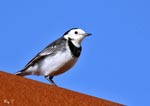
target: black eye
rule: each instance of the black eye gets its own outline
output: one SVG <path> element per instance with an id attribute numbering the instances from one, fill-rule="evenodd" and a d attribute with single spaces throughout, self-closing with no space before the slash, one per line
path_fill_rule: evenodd
<path id="1" fill-rule="evenodd" d="M 78 34 L 78 32 L 76 31 L 73 33 Z"/>

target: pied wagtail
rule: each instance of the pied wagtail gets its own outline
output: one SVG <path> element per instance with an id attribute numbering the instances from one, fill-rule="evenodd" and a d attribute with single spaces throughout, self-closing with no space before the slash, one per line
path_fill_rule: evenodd
<path id="1" fill-rule="evenodd" d="M 16 75 L 22 76 L 31 75 L 41 75 L 45 76 L 46 79 L 54 85 L 56 86 L 55 82 L 53 81 L 53 77 L 63 73 L 70 69 L 77 61 L 81 53 L 82 48 L 81 45 L 82 40 L 87 36 L 91 35 L 90 33 L 86 33 L 84 30 L 77 28 L 73 28 L 64 33 L 64 35 L 50 44 L 44 49 L 40 52 L 30 61 L 29 62 L 22 70 L 17 72 Z"/>

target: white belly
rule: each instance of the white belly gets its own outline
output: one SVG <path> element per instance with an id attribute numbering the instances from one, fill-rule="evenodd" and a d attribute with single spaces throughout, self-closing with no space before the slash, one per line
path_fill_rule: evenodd
<path id="1" fill-rule="evenodd" d="M 41 64 L 40 71 L 42 75 L 49 75 L 53 76 L 58 75 L 65 72 L 69 69 L 76 63 L 77 59 L 72 57 L 73 56 L 69 53 L 63 52 L 65 53 L 58 52 L 60 53 L 58 53 L 54 56 L 50 57 L 52 56 L 50 56 L 44 60 Z"/>
<path id="2" fill-rule="evenodd" d="M 28 69 L 28 71 L 32 72 L 32 74 L 41 75 L 48 76 L 46 75 L 54 76 L 58 75 L 67 71 L 68 70 L 76 63 L 77 59 L 78 58 L 73 57 L 70 52 L 71 51 L 67 50 L 64 52 L 59 52 L 56 54 L 52 56 L 49 56 L 42 61 L 38 64 L 36 64 Z"/>

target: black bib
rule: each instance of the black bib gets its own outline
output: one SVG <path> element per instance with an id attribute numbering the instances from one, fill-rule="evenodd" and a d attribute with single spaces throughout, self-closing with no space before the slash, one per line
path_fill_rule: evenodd
<path id="1" fill-rule="evenodd" d="M 79 57 L 80 56 L 82 48 L 80 45 L 80 47 L 76 47 L 72 42 L 70 38 L 69 37 L 68 44 L 72 54 L 74 55 L 72 56 Z"/>

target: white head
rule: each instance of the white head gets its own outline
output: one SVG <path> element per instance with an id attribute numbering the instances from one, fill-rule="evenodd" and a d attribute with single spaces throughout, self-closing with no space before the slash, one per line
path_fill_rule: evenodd
<path id="1" fill-rule="evenodd" d="M 92 35 L 90 33 L 86 33 L 84 30 L 77 28 L 73 28 L 71 29 L 66 32 L 65 32 L 63 37 L 66 39 L 71 39 L 72 43 L 78 47 L 80 47 L 81 41 L 87 36 Z"/>

